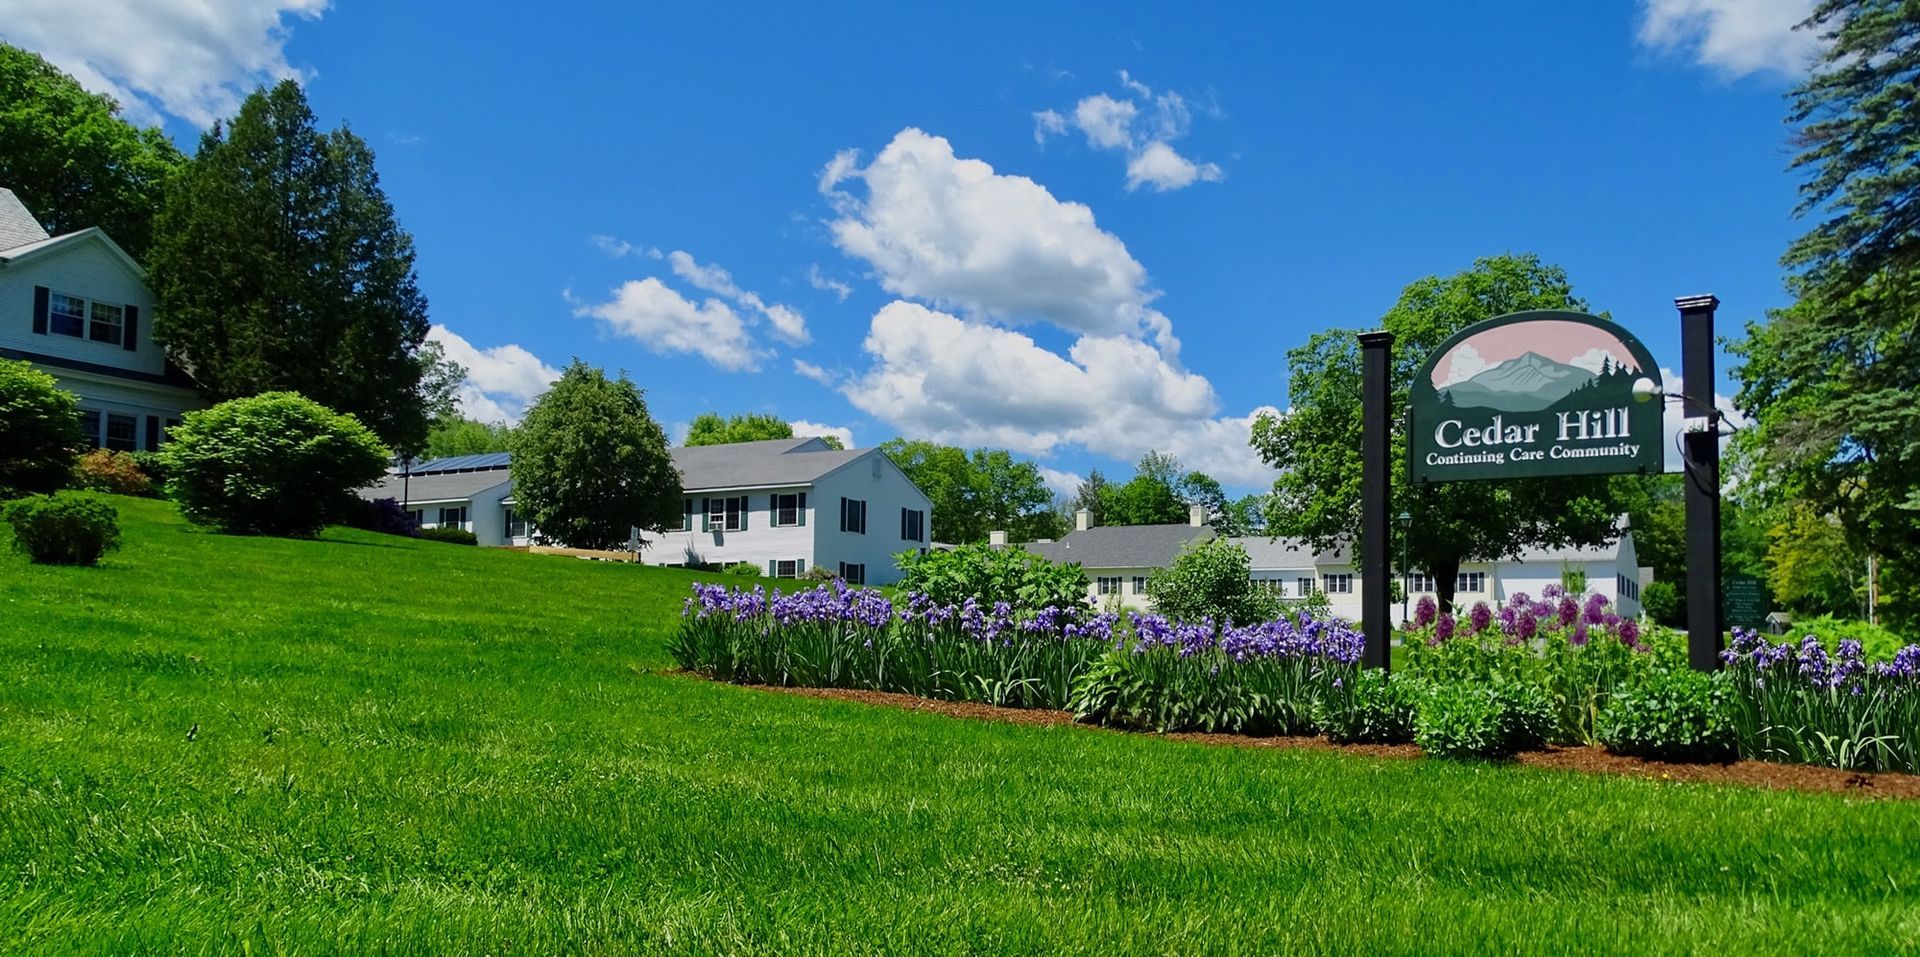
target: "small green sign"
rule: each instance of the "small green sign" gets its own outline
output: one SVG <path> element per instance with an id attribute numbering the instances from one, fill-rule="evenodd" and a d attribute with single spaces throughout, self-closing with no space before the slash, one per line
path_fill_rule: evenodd
<path id="1" fill-rule="evenodd" d="M 1635 382 L 1657 384 L 1658 368 L 1647 349 L 1626 329 L 1593 315 L 1558 311 L 1533 311 L 1500 316 L 1466 328 L 1446 341 L 1423 364 L 1411 383 L 1408 416 L 1409 477 L 1414 483 L 1464 480 L 1663 471 L 1664 465 L 1663 408 L 1646 385 L 1636 394 Z"/>
<path id="2" fill-rule="evenodd" d="M 1768 603 L 1765 586 L 1757 576 L 1735 573 L 1723 576 L 1722 591 L 1723 614 L 1725 626 L 1731 628 L 1761 629 L 1766 625 L 1767 607 Z"/>

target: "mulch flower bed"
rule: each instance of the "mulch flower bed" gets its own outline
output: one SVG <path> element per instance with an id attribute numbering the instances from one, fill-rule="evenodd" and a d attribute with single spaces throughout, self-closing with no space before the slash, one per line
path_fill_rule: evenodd
<path id="1" fill-rule="evenodd" d="M 1806 792 L 1833 793 L 1865 798 L 1920 799 L 1920 775 L 1893 773 L 1864 773 L 1812 766 L 1746 760 L 1723 763 L 1672 763 L 1618 755 L 1596 746 L 1547 749 L 1519 754 L 1516 763 L 1527 766 L 1593 773 L 1624 774 L 1665 781 L 1737 785 Z M 1043 726 L 1078 725 L 1069 711 L 1005 708 L 977 703 L 935 700 L 905 694 L 847 689 L 785 687 L 756 685 L 756 689 L 808 697 L 854 702 L 966 719 Z M 1207 745 L 1259 748 L 1307 748 L 1386 758 L 1417 758 L 1423 752 L 1415 745 L 1338 745 L 1319 737 L 1260 737 L 1220 733 L 1175 733 L 1162 736 L 1168 739 Z"/>

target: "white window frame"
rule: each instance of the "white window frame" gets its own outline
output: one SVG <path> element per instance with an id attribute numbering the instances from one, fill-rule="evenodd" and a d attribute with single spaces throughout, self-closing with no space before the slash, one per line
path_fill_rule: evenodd
<path id="1" fill-rule="evenodd" d="M 1408 577 L 1408 591 L 1415 593 L 1432 593 L 1436 591 L 1436 580 L 1430 572 L 1411 572 Z"/>
<path id="2" fill-rule="evenodd" d="M 775 493 L 771 498 L 771 527 L 799 527 L 802 523 L 802 516 L 804 509 L 801 504 L 804 493 L 794 492 L 790 493 Z M 790 505 L 792 512 L 792 520 L 784 520 L 781 515 Z"/>
<path id="3" fill-rule="evenodd" d="M 88 301 L 87 340 L 114 346 L 123 346 L 125 335 L 125 306 L 94 301 Z M 111 311 L 113 319 L 109 322 L 102 322 L 102 310 Z M 112 329 L 112 338 L 101 338 L 100 330 L 104 328 Z"/>
<path id="4" fill-rule="evenodd" d="M 1317 585 L 1317 580 L 1312 577 L 1296 577 L 1295 584 L 1298 592 L 1297 597 L 1309 597 L 1315 592 Z"/>
<path id="5" fill-rule="evenodd" d="M 839 562 L 839 577 L 844 581 L 850 584 L 865 585 L 865 563 L 858 563 Z"/>
<path id="6" fill-rule="evenodd" d="M 84 340 L 87 336 L 87 328 L 90 311 L 90 301 L 82 297 L 73 296 L 69 294 L 54 291 L 49 294 L 48 306 L 47 329 L 48 334 Z M 62 310 L 63 301 L 77 304 L 78 310 L 77 315 Z M 78 322 L 77 328 L 72 331 L 63 330 L 58 324 L 63 322 Z"/>
<path id="7" fill-rule="evenodd" d="M 49 335 L 57 335 L 122 348 L 126 341 L 125 304 L 110 303 L 50 290 L 47 313 L 47 331 Z M 78 322 L 77 331 L 67 331 L 57 326 L 56 322 Z M 64 311 L 60 307 L 77 303 L 78 315 Z M 102 338 L 99 330 L 112 329 L 111 338 Z M 110 322 L 103 317 L 103 313 L 111 313 Z"/>
<path id="8" fill-rule="evenodd" d="M 747 530 L 750 505 L 747 496 L 709 497 L 706 521 L 709 531 L 743 531 Z M 731 521 L 735 518 L 739 519 L 737 525 Z M 738 506 L 737 510 L 732 507 L 736 502 Z"/>
<path id="9" fill-rule="evenodd" d="M 902 507 L 902 540 L 907 541 L 922 542 L 926 541 L 926 524 L 925 511 Z"/>
<path id="10" fill-rule="evenodd" d="M 469 519 L 467 506 L 459 506 L 451 507 L 441 506 L 438 511 L 438 527 L 445 528 L 456 528 L 465 530 Z M 455 521 L 449 522 L 448 517 L 449 513 L 455 513 L 457 517 Z"/>
<path id="11" fill-rule="evenodd" d="M 107 411 L 102 416 L 101 448 L 129 452 L 138 451 L 140 447 L 140 417 L 136 414 Z M 117 444 L 113 434 L 116 420 L 120 420 L 127 424 L 130 430 L 125 445 Z"/>
<path id="12" fill-rule="evenodd" d="M 796 579 L 800 577 L 801 571 L 801 560 L 773 560 L 773 577 L 783 579 Z"/>
<path id="13" fill-rule="evenodd" d="M 1123 579 L 1119 576 L 1096 576 L 1095 582 L 1098 594 L 1103 596 L 1121 594 Z"/>
<path id="14" fill-rule="evenodd" d="M 1462 571 L 1457 574 L 1455 592 L 1462 594 L 1480 594 L 1486 592 L 1486 573 L 1477 571 Z"/>
<path id="15" fill-rule="evenodd" d="M 1324 573 L 1322 577 L 1322 588 L 1328 594 L 1353 594 L 1353 573 Z"/>

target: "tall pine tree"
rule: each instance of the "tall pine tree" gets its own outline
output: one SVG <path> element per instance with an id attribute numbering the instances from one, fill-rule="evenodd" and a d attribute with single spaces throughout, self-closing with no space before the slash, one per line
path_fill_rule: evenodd
<path id="1" fill-rule="evenodd" d="M 1791 121 L 1797 124 L 1801 151 L 1792 165 L 1806 174 L 1799 213 L 1818 220 L 1784 255 L 1796 304 L 1748 327 L 1741 353 L 1739 405 L 1756 423 L 1740 440 L 1758 456 L 1754 476 L 1776 500 L 1804 502 L 1816 514 L 1837 516 L 1852 545 L 1881 559 L 1889 617 L 1908 626 L 1920 622 L 1920 406 L 1912 398 L 1920 388 L 1920 6 L 1908 0 L 1825 0 L 1801 29 L 1817 31 L 1829 42 L 1823 60 L 1794 94 Z"/>
<path id="2" fill-rule="evenodd" d="M 430 397 L 422 382 L 435 357 L 421 349 L 429 328 L 426 301 L 416 284 L 412 238 L 397 225 L 392 207 L 380 187 L 370 148 L 345 128 L 321 133 L 299 85 L 290 80 L 250 95 L 230 124 L 206 132 L 194 158 L 173 184 L 157 226 L 148 277 L 159 301 L 153 334 L 215 400 L 288 389 L 358 418 L 402 452 L 420 449 L 427 431 Z"/>

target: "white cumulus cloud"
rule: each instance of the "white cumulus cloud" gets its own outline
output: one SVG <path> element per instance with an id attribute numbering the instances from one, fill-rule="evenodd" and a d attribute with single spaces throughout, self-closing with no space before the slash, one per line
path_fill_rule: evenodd
<path id="1" fill-rule="evenodd" d="M 1044 466 L 1038 466 L 1043 481 L 1056 496 L 1070 499 L 1076 495 L 1083 477 L 1076 473 Z"/>
<path id="2" fill-rule="evenodd" d="M 548 365 L 523 347 L 513 344 L 480 349 L 444 325 L 433 325 L 427 338 L 441 344 L 447 357 L 467 369 L 467 376 L 459 392 L 458 403 L 462 416 L 485 422 L 517 422 L 527 407 L 560 376 L 561 370 Z"/>
<path id="3" fill-rule="evenodd" d="M 243 96 L 256 86 L 303 74 L 286 60 L 285 50 L 294 20 L 319 18 L 330 5 L 324 0 L 12 0 L 0 8 L 0 40 L 37 52 L 73 76 L 88 89 L 113 96 L 135 122 L 154 123 L 166 114 L 203 127 L 232 114 Z"/>
<path id="4" fill-rule="evenodd" d="M 1179 190 L 1198 182 L 1216 182 L 1224 179 L 1224 171 L 1217 163 L 1196 161 L 1179 153 L 1171 144 L 1188 133 L 1193 111 L 1181 94 L 1171 91 L 1157 92 L 1123 70 L 1119 75 L 1124 92 L 1118 97 L 1101 92 L 1079 99 L 1069 115 L 1051 109 L 1034 112 L 1036 143 L 1043 145 L 1050 137 L 1067 133 L 1069 125 L 1081 132 L 1089 145 L 1097 149 L 1121 152 L 1127 156 L 1127 189 L 1131 191 L 1147 185 L 1160 192 Z"/>
<path id="5" fill-rule="evenodd" d="M 833 426 L 802 420 L 792 420 L 789 424 L 796 437 L 811 436 L 831 436 L 839 439 L 845 449 L 857 448 L 852 432 L 848 427 Z"/>
<path id="6" fill-rule="evenodd" d="M 612 298 L 602 303 L 577 305 L 575 315 L 598 319 L 609 331 L 640 342 L 656 353 L 690 353 L 700 355 L 716 367 L 730 371 L 753 371 L 770 352 L 754 345 L 740 316 L 726 303 L 713 297 L 696 304 L 652 276 L 641 280 L 631 280 L 614 289 Z"/>
<path id="7" fill-rule="evenodd" d="M 833 372 L 816 364 L 795 357 L 792 361 L 792 367 L 795 373 L 824 386 L 833 387 L 837 385 L 839 377 Z"/>
<path id="8" fill-rule="evenodd" d="M 1816 0 L 1643 0 L 1642 17 L 1636 34 L 1640 43 L 1656 50 L 1685 55 L 1732 78 L 1768 71 L 1794 77 L 1805 74 L 1821 50 L 1822 42 L 1816 31 L 1793 29 L 1812 13 Z"/>
<path id="9" fill-rule="evenodd" d="M 1684 471 L 1678 438 L 1685 430 L 1686 419 L 1703 416 L 1704 411 L 1681 401 L 1678 397 L 1683 394 L 1684 380 L 1679 374 L 1664 366 L 1660 370 L 1664 400 L 1663 430 L 1665 470 L 1669 472 Z M 1722 432 L 1746 427 L 1750 421 L 1734 406 L 1732 398 L 1715 391 L 1713 400 L 1715 408 L 1722 412 L 1726 424 L 1721 427 Z M 1723 455 L 1732 436 L 1728 435 L 1722 437 L 1721 446 Z M 1648 401 L 1663 401 L 1660 396 Z"/>
<path id="10" fill-rule="evenodd" d="M 675 250 L 666 257 L 675 275 L 697 288 L 725 297 L 741 307 L 752 311 L 772 326 L 776 336 L 787 343 L 796 345 L 808 342 L 810 338 L 804 318 L 797 310 L 782 304 L 768 304 L 757 294 L 740 288 L 727 270 L 715 264 L 701 264 L 685 251 Z"/>
<path id="11" fill-rule="evenodd" d="M 1019 332 L 975 322 L 906 301 L 894 301 L 874 315 L 864 347 L 875 364 L 843 385 L 842 392 L 855 407 L 912 435 L 964 446 L 987 445 L 1043 456 L 1066 444 L 1127 461 L 1152 448 L 1172 452 L 1186 464 L 1233 484 L 1265 484 L 1273 476 L 1248 445 L 1250 426 L 1259 409 L 1241 417 L 1217 417 L 1218 396 L 1204 377 L 1174 366 L 1161 353 L 1136 337 L 1084 335 L 1062 357 Z"/>
<path id="12" fill-rule="evenodd" d="M 818 265 L 814 264 L 809 267 L 807 278 L 810 286 L 815 289 L 833 294 L 838 301 L 844 302 L 852 293 L 852 288 L 848 283 L 825 275 L 820 269 Z"/>
<path id="13" fill-rule="evenodd" d="M 821 186 L 840 214 L 828 225 L 838 248 L 870 264 L 883 287 L 893 293 L 956 309 L 973 319 L 1012 322 L 1044 321 L 1083 334 L 1126 336 L 1149 330 L 1169 354 L 1177 349 L 1167 319 L 1149 305 L 1158 294 L 1147 285 L 1147 272 L 1118 238 L 1100 228 L 1086 205 L 1061 201 L 1030 178 L 1000 174 L 982 160 L 957 158 L 948 140 L 911 128 L 902 131 L 863 169 L 852 151 L 842 152 L 824 173 Z M 842 189 L 851 180 L 867 187 L 863 198 Z"/>

